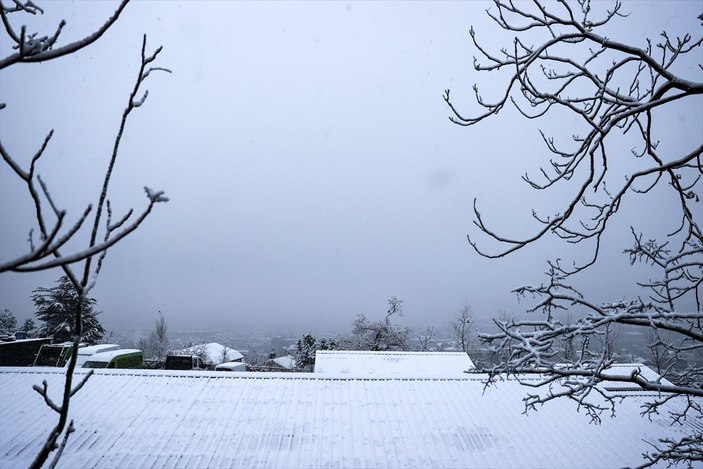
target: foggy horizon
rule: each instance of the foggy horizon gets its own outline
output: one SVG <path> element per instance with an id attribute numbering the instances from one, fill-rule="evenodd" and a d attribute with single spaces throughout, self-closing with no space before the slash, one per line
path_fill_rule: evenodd
<path id="1" fill-rule="evenodd" d="M 75 54 L 45 63 L 17 65 L 1 73 L 0 139 L 22 167 L 26 167 L 50 129 L 56 132 L 37 168 L 58 205 L 67 209 L 72 222 L 97 196 L 123 110 L 137 74 L 142 36 L 147 34 L 147 51 L 164 46 L 156 64 L 173 71 L 148 77 L 148 100 L 130 116 L 109 190 L 115 216 L 145 207 L 144 185 L 164 191 L 171 201 L 158 205 L 140 228 L 109 250 L 92 296 L 105 329 L 149 331 L 161 310 L 172 330 L 208 328 L 263 332 L 349 332 L 358 313 L 374 320 L 384 318 L 390 296 L 403 300 L 404 316 L 398 321 L 413 328 L 445 328 L 464 303 L 472 306 L 477 321 L 485 323 L 502 311 L 522 315 L 530 301 L 518 302 L 512 288 L 544 282 L 548 259 L 584 260 L 588 250 L 551 237 L 497 261 L 478 256 L 465 239 L 468 233 L 490 252 L 497 250 L 473 225 L 474 197 L 492 228 L 519 237 L 537 230 L 530 209 L 549 214 L 559 193 L 534 191 L 520 179 L 526 173 L 536 175 L 549 156 L 537 129 L 565 139 L 584 125 L 576 120 L 528 122 L 512 107 L 472 128 L 452 125 L 442 93 L 451 88 L 454 104 L 471 114 L 474 82 L 491 99 L 502 92 L 500 76 L 476 73 L 472 65 L 476 51 L 467 32 L 473 24 L 478 39 L 495 49 L 512 44 L 512 36 L 500 30 L 486 14 L 487 2 L 335 3 L 131 2 L 114 26 L 97 42 Z M 612 301 L 635 291 L 634 282 L 649 275 L 644 265 L 631 266 L 622 250 L 631 242 L 630 223 L 634 219 L 654 237 L 668 209 L 654 194 L 649 198 L 631 197 L 604 240 L 599 264 L 578 277 L 582 287 L 601 301 Z M 631 16 L 614 20 L 608 31 L 640 46 L 666 29 L 674 36 L 698 27 L 699 1 L 623 2 Z M 0 171 L 0 260 L 27 251 L 27 234 L 34 225 L 31 201 L 13 173 Z M 61 45 L 92 32 L 112 14 L 118 2 L 55 2 L 44 4 L 46 14 L 23 20 L 49 35 L 63 17 L 67 19 Z M 0 310 L 9 309 L 20 322 L 35 316 L 30 294 L 36 287 L 52 287 L 62 272 L 0 274 Z M 690 109 L 673 109 L 671 139 L 685 149 L 702 127 L 703 117 Z"/>

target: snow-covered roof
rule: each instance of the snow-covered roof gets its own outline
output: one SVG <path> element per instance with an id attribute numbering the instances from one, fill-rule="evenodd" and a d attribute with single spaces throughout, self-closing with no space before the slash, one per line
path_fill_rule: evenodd
<path id="1" fill-rule="evenodd" d="M 234 373 L 151 370 L 97 370 L 72 400 L 70 418 L 75 420 L 76 431 L 70 437 L 59 467 L 293 467 L 456 467 L 477 468 L 620 467 L 640 464 L 642 454 L 663 436 L 678 438 L 691 433 L 700 422 L 687 421 L 673 427 L 666 410 L 685 407 L 684 399 L 674 399 L 651 420 L 639 414 L 648 394 L 634 393 L 617 406 L 615 419 L 605 415 L 600 425 L 590 424 L 590 419 L 571 401 L 562 398 L 524 416 L 522 397 L 535 390 L 510 380 L 485 390 L 482 378 L 388 379 L 307 373 Z M 65 380 L 61 369 L 1 368 L 0 373 L 0 423 L 0 461 L 3 467 L 27 467 L 58 417 L 31 388 L 46 379 L 51 397 L 57 402 Z"/>
<path id="2" fill-rule="evenodd" d="M 199 355 L 200 351 L 204 351 L 203 361 L 207 364 L 214 365 L 230 361 L 236 361 L 242 359 L 243 355 L 236 350 L 218 343 L 211 343 L 195 345 L 176 352 L 191 355 Z"/>
<path id="3" fill-rule="evenodd" d="M 474 364 L 466 353 L 460 352 L 442 352 L 360 351 L 333 351 L 316 351 L 315 373 L 331 373 L 348 374 L 356 376 L 371 375 L 377 377 L 411 377 L 415 378 L 432 377 L 456 377 L 465 376 L 467 370 L 474 368 Z"/>
<path id="4" fill-rule="evenodd" d="M 138 349 L 120 349 L 116 350 L 110 350 L 102 352 L 96 353 L 88 357 L 88 361 L 103 362 L 109 362 L 115 357 L 127 354 L 138 353 L 142 353 L 142 351 Z"/>
<path id="5" fill-rule="evenodd" d="M 7 345 L 12 346 L 13 344 L 30 342 L 43 341 L 50 340 L 52 339 L 42 338 L 28 338 L 26 339 L 16 339 L 9 341 L 0 341 L 0 346 Z"/>
<path id="6" fill-rule="evenodd" d="M 116 344 L 100 344 L 91 346 L 79 347 L 78 351 L 78 355 L 76 365 L 77 368 L 82 366 L 90 357 L 98 353 L 107 352 L 117 350 L 119 350 L 120 346 Z M 69 364 L 67 360 L 65 367 L 68 367 Z"/>
<path id="7" fill-rule="evenodd" d="M 290 355 L 285 355 L 287 356 L 278 357 L 272 360 L 274 361 L 274 362 L 283 367 L 288 369 L 292 369 L 295 368 L 296 362 L 296 358 Z"/>
<path id="8" fill-rule="evenodd" d="M 82 355 L 89 356 L 98 353 L 109 351 L 117 350 L 121 347 L 116 344 L 97 344 L 99 345 L 87 346 L 78 348 L 78 356 Z"/>

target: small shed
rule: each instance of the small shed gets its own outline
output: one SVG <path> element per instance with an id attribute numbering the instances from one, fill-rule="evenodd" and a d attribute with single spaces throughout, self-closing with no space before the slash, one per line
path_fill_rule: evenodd
<path id="1" fill-rule="evenodd" d="M 6 342 L 0 342 L 0 366 L 32 366 L 37 355 L 42 345 L 51 343 L 51 338 L 32 338 L 28 339 L 22 339 Z"/>

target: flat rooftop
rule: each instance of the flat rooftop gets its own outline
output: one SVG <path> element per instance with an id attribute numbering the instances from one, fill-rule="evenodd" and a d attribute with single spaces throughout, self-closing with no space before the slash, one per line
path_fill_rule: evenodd
<path id="1" fill-rule="evenodd" d="M 466 376 L 467 371 L 475 368 L 473 362 L 467 354 L 462 352 L 416 352 L 394 351 L 316 351 L 315 373 L 349 374 L 357 376 L 364 375 L 379 377 L 459 377 Z"/>

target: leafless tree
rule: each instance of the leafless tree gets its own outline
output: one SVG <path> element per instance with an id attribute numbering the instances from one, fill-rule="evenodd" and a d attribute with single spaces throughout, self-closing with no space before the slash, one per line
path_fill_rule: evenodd
<path id="1" fill-rule="evenodd" d="M 435 337 L 436 332 L 434 327 L 428 326 L 419 333 L 416 337 L 418 341 L 419 345 L 419 351 L 425 352 L 429 351 L 429 346 L 432 341 Z"/>
<path id="2" fill-rule="evenodd" d="M 466 304 L 458 311 L 451 323 L 454 332 L 458 347 L 464 352 L 468 353 L 471 349 L 473 345 L 473 328 L 474 321 L 472 309 L 470 305 Z"/>
<path id="3" fill-rule="evenodd" d="M 95 206 L 90 203 L 73 224 L 68 224 L 68 212 L 62 209 L 51 194 L 48 182 L 37 173 L 37 165 L 49 146 L 54 130 L 48 133 L 25 169 L 0 141 L 0 155 L 11 170 L 26 186 L 28 195 L 33 203 L 39 238 L 34 242 L 34 229 L 30 231 L 28 252 L 14 259 L 0 262 L 0 271 L 28 272 L 58 268 L 68 277 L 79 298 L 84 299 L 93 287 L 103 264 L 108 249 L 138 228 L 157 203 L 168 201 L 163 192 L 144 187 L 148 199 L 146 207 L 137 215 L 131 210 L 115 220 L 107 197 L 109 183 L 116 163 L 123 134 L 131 112 L 144 104 L 149 92 L 143 89 L 144 82 L 152 72 L 170 70 L 155 66 L 154 62 L 161 51 L 161 46 L 152 53 L 147 52 L 145 35 L 142 42 L 140 67 L 123 113 Z M 58 43 L 65 23 L 62 19 L 53 35 L 39 37 L 39 33 L 28 32 L 26 26 L 16 27 L 15 15 L 20 20 L 18 15 L 43 13 L 42 9 L 30 0 L 4 0 L 0 5 L 0 16 L 9 42 L 14 44 L 15 52 L 0 60 L 0 70 L 18 64 L 51 60 L 72 54 L 99 39 L 116 21 L 128 2 L 123 0 L 105 24 L 92 34 L 59 48 Z M 56 451 L 50 467 L 57 463 L 74 428 L 73 421 L 68 421 L 70 399 L 86 382 L 91 374 L 85 374 L 75 386 L 72 380 L 78 354 L 73 353 L 66 371 L 66 379 L 61 403 L 57 404 L 49 396 L 46 382 L 33 388 L 43 397 L 46 404 L 58 414 L 59 418 L 33 462 L 31 467 L 42 467 L 52 452 Z M 78 301 L 76 306 L 73 347 L 78 348 L 82 325 L 82 301 Z M 88 244 L 67 254 L 69 244 L 74 245 L 81 236 L 76 236 L 86 225 Z M 7 104 L 1 103 L 0 110 Z"/>
<path id="4" fill-rule="evenodd" d="M 677 360 L 676 351 L 672 349 L 671 345 L 672 341 L 670 331 L 662 334 L 655 329 L 650 329 L 647 333 L 647 348 L 649 352 L 651 364 L 657 373 L 662 376 L 668 378 L 675 365 Z"/>
<path id="5" fill-rule="evenodd" d="M 223 346 L 220 357 L 219 356 L 220 363 L 224 363 L 229 361 L 229 358 L 228 360 L 230 350 L 227 346 Z"/>
<path id="6" fill-rule="evenodd" d="M 616 326 L 652 330 L 671 335 L 669 346 L 674 354 L 703 350 L 701 287 L 703 280 L 703 233 L 701 229 L 700 183 L 703 173 L 701 129 L 690 129 L 699 142 L 684 150 L 666 139 L 671 130 L 665 114 L 673 104 L 688 103 L 690 110 L 700 109 L 703 86 L 698 62 L 694 78 L 681 75 L 681 62 L 700 60 L 702 39 L 687 34 L 675 38 L 663 31 L 658 42 L 643 38 L 641 44 L 619 42 L 598 32 L 627 16 L 619 0 L 613 3 L 561 0 L 551 3 L 496 0 L 487 14 L 499 27 L 516 35 L 510 46 L 495 52 L 483 46 L 472 27 L 469 34 L 479 54 L 473 65 L 478 72 L 502 72 L 507 79 L 497 99 L 484 96 L 474 84 L 476 110 L 466 114 L 451 100 L 449 89 L 443 96 L 451 111 L 450 121 L 463 126 L 477 125 L 512 104 L 525 119 L 546 122 L 551 117 L 575 116 L 581 123 L 566 140 L 539 131 L 550 158 L 537 177 L 526 175 L 522 178 L 534 189 L 556 193 L 565 186 L 573 196 L 560 198 L 561 207 L 549 216 L 532 211 L 538 229 L 522 237 L 507 236 L 492 229 L 474 200 L 475 226 L 499 250 L 491 251 L 480 246 L 472 235 L 468 242 L 482 257 L 500 258 L 553 234 L 570 244 L 587 246 L 591 255 L 583 262 L 548 261 L 547 279 L 543 284 L 518 287 L 514 292 L 538 301 L 528 312 L 543 311 L 544 317 L 526 320 L 496 320 L 500 332 L 480 337 L 498 350 L 508 351 L 507 359 L 490 369 L 491 381 L 506 374 L 518 377 L 531 374 L 542 378 L 528 383 L 547 392 L 526 397 L 526 410 L 562 396 L 577 401 L 597 422 L 602 411 L 613 409 L 618 397 L 606 393 L 600 385 L 605 380 L 636 383 L 644 389 L 664 393 L 644 407 L 643 415 L 657 412 L 670 399 L 687 400 L 684 413 L 672 419 L 702 418 L 700 399 L 703 395 L 703 369 L 698 364 L 668 375 L 672 382 L 648 379 L 637 371 L 622 377 L 607 371 L 613 361 L 606 347 L 597 346 Z M 655 196 L 672 201 L 670 209 L 680 217 L 663 240 L 649 239 L 632 226 L 633 245 L 625 250 L 632 263 L 645 263 L 653 268 L 653 279 L 639 284 L 648 295 L 604 303 L 589 300 L 574 284 L 578 274 L 598 262 L 603 234 L 618 214 L 625 198 Z M 703 461 L 703 435 L 700 431 L 681 440 L 659 440 L 645 456 L 644 467 L 662 460 L 669 463 Z M 565 339 L 578 339 L 578 348 L 568 360 L 558 349 Z M 631 146 L 630 163 L 625 178 L 612 167 L 626 165 L 627 155 L 620 151 L 625 141 Z M 569 324 L 560 314 L 565 311 L 578 312 L 579 319 Z M 588 399 L 599 394 L 608 406 L 597 405 Z"/>
<path id="7" fill-rule="evenodd" d="M 0 70 L 17 63 L 30 63 L 43 62 L 71 54 L 91 44 L 101 37 L 116 21 L 130 0 L 122 0 L 115 12 L 98 30 L 86 37 L 63 46 L 54 48 L 66 23 L 65 19 L 60 22 L 52 36 L 45 36 L 37 37 L 38 33 L 30 33 L 23 24 L 18 33 L 9 20 L 9 15 L 13 13 L 22 12 L 34 15 L 38 13 L 44 13 L 43 9 L 30 0 L 4 0 L 9 5 L 1 4 L 0 16 L 10 40 L 16 45 L 12 48 L 18 51 L 0 60 Z"/>
<path id="8" fill-rule="evenodd" d="M 566 334 L 560 338 L 561 345 L 560 343 L 561 360 L 564 362 L 568 362 L 574 360 L 576 347 L 576 334 Z M 571 314 L 567 313 L 565 316 L 565 325 L 573 325 L 573 319 Z"/>
<path id="9" fill-rule="evenodd" d="M 154 327 L 147 337 L 140 338 L 137 342 L 137 347 L 144 352 L 144 358 L 163 363 L 165 361 L 169 346 L 168 331 L 167 324 L 164 316 L 159 310 L 159 318 L 154 322 Z"/>
<path id="10" fill-rule="evenodd" d="M 615 359 L 619 349 L 618 344 L 618 339 L 619 333 L 617 332 L 616 325 L 611 322 L 604 327 L 604 334 L 600 336 L 602 355 L 606 361 L 615 361 Z"/>
<path id="11" fill-rule="evenodd" d="M 245 357 L 245 362 L 255 371 L 263 371 L 261 370 L 263 363 L 267 360 L 267 356 L 259 351 L 255 350 L 250 350 Z"/>
<path id="12" fill-rule="evenodd" d="M 367 317 L 363 314 L 359 314 L 352 324 L 352 334 L 349 338 L 340 340 L 340 348 L 351 350 L 390 351 L 404 351 L 409 350 L 408 338 L 410 330 L 407 328 L 394 323 L 393 319 L 398 316 L 402 316 L 402 301 L 394 296 L 388 300 L 389 308 L 384 319 L 377 321 L 369 321 Z"/>

